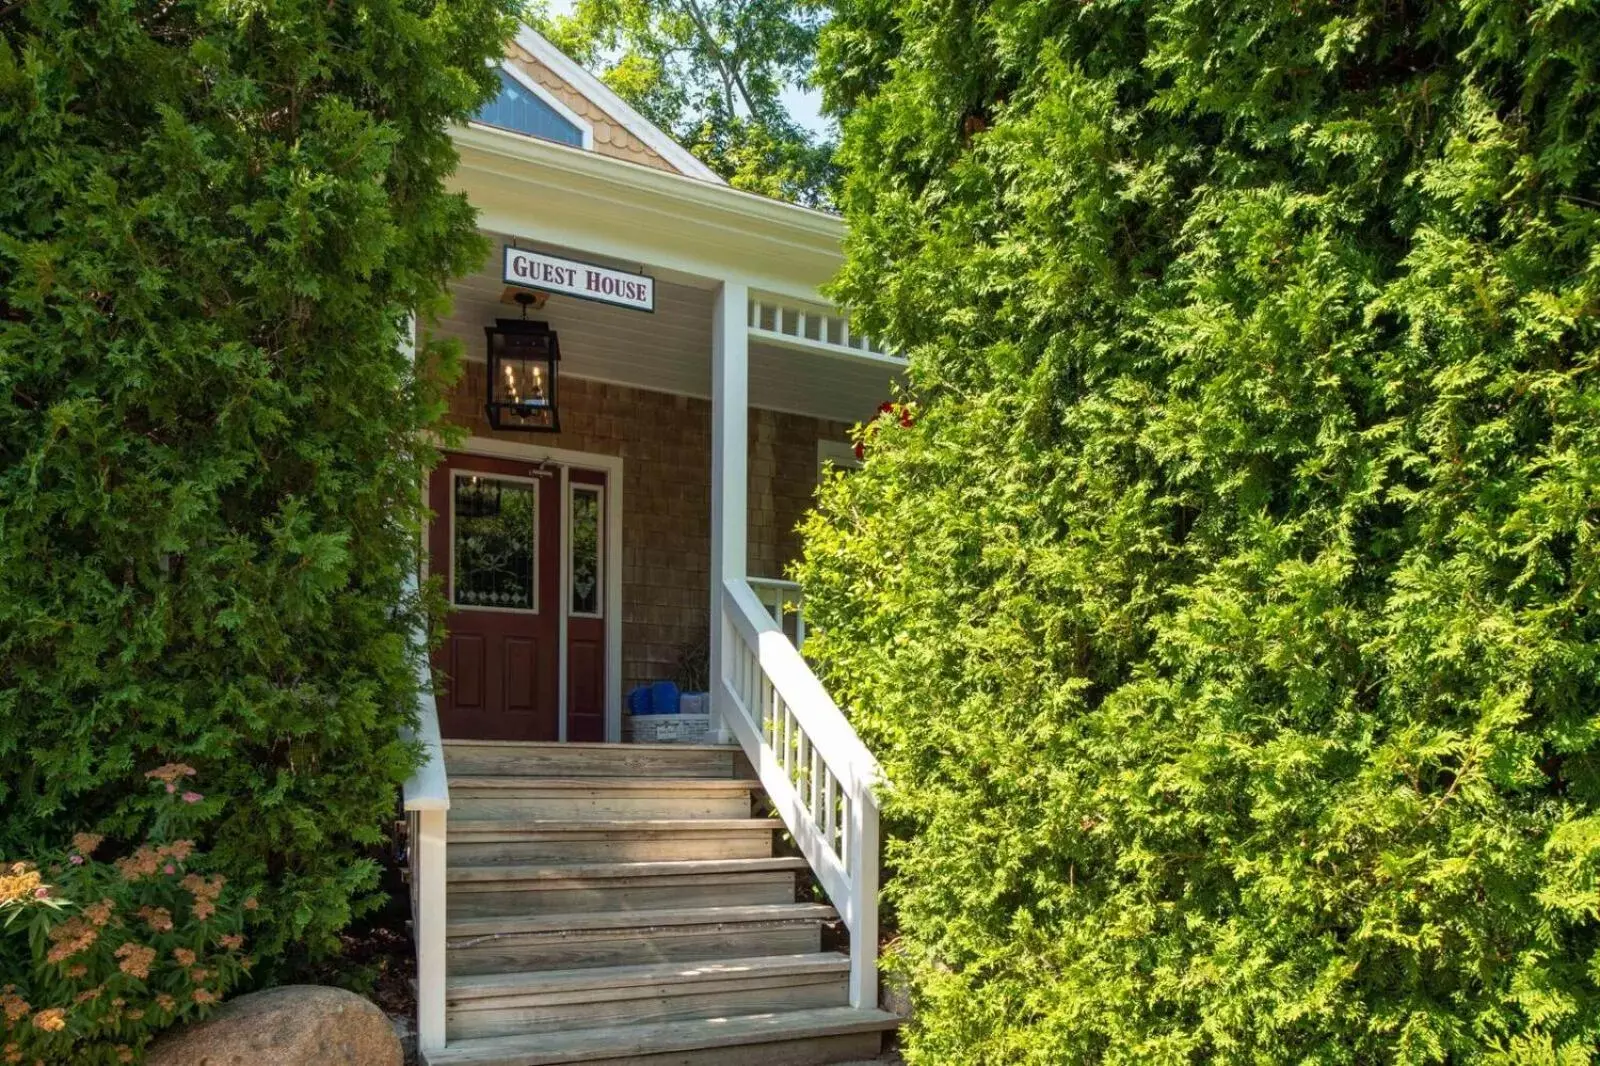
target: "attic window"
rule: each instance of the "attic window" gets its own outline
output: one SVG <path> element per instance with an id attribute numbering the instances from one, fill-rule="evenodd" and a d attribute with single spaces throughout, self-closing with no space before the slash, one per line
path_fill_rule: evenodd
<path id="1" fill-rule="evenodd" d="M 502 85 L 500 93 L 477 114 L 476 121 L 496 127 L 577 147 L 585 147 L 586 131 L 543 96 L 502 67 L 496 70 Z"/>

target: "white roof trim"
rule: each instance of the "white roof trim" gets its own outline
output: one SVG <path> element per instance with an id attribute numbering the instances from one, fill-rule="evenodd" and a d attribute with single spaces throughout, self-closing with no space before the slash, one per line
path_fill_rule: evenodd
<path id="1" fill-rule="evenodd" d="M 738 277 L 756 292 L 811 303 L 825 302 L 818 292 L 839 271 L 845 223 L 837 216 L 646 165 L 473 123 L 449 130 L 461 157 L 450 183 L 452 190 L 467 193 L 480 213 L 480 228 L 565 247 L 582 259 L 584 254 L 674 271 L 704 282 Z"/>
<path id="2" fill-rule="evenodd" d="M 531 27 L 521 23 L 516 39 L 517 44 L 530 53 L 559 77 L 616 119 L 628 131 L 683 173 L 704 180 L 726 185 L 724 179 L 641 115 L 605 84 L 577 64 Z"/>
<path id="3" fill-rule="evenodd" d="M 560 116 L 581 132 L 582 146 L 585 150 L 593 150 L 593 128 L 592 124 L 569 108 L 552 93 L 515 65 L 508 60 L 502 60 L 498 66 L 522 86 L 549 106 Z"/>

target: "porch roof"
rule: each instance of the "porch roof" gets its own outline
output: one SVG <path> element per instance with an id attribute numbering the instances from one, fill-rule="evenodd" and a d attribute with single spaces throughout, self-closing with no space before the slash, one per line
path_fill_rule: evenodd
<path id="1" fill-rule="evenodd" d="M 657 278 L 655 312 L 647 313 L 554 294 L 543 309 L 529 311 L 529 318 L 548 322 L 561 336 L 562 374 L 709 400 L 712 383 L 712 323 L 715 288 L 710 281 L 652 268 Z M 852 423 L 870 418 L 881 401 L 890 398 L 899 366 L 865 353 L 830 354 L 781 345 L 752 330 L 749 348 L 749 403 L 754 407 Z M 512 235 L 489 232 L 494 249 L 480 269 L 453 282 L 453 312 L 437 326 L 439 334 L 459 338 L 470 361 L 483 360 L 485 327 L 498 318 L 517 318 L 521 310 L 504 299 L 500 247 L 512 241 Z M 592 254 L 587 249 L 556 246 L 523 238 L 516 243 L 561 255 L 575 256 L 622 269 L 636 270 L 640 263 Z M 827 312 L 826 306 L 807 303 L 817 315 Z"/>
<path id="2" fill-rule="evenodd" d="M 482 268 L 455 283 L 456 307 L 439 329 L 462 340 L 469 357 L 482 358 L 483 326 L 518 312 L 503 299 L 499 245 L 513 243 L 625 270 L 647 272 L 657 280 L 656 313 L 648 314 L 557 296 L 537 316 L 561 332 L 564 374 L 701 398 L 711 397 L 711 325 L 716 288 L 724 281 L 743 283 L 756 301 L 773 301 L 818 320 L 838 313 L 819 292 L 841 267 L 845 225 L 838 216 L 749 193 L 732 187 L 474 123 L 451 131 L 462 160 L 453 182 L 479 210 L 480 225 L 497 246 Z M 757 407 L 849 422 L 865 420 L 890 396 L 904 363 L 875 352 L 787 337 L 768 302 L 765 321 L 753 317 L 749 351 L 749 403 Z"/>
<path id="3" fill-rule="evenodd" d="M 840 269 L 845 226 L 839 216 L 778 201 L 715 183 L 485 126 L 472 124 L 451 130 L 461 161 L 452 183 L 479 209 L 482 228 L 652 268 L 651 273 L 666 280 L 737 280 L 756 290 L 798 300 L 820 301 L 820 288 Z"/>

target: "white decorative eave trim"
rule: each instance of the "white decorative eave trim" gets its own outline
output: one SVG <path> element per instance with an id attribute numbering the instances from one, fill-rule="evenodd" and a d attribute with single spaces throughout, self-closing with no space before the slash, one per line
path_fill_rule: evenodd
<path id="1" fill-rule="evenodd" d="M 573 61 L 535 30 L 525 24 L 520 24 L 516 40 L 517 44 L 536 58 L 556 75 L 613 117 L 628 131 L 683 173 L 707 181 L 726 185 L 724 179 L 641 115 L 605 84 Z"/>
<path id="2" fill-rule="evenodd" d="M 450 128 L 461 158 L 453 184 L 471 197 L 486 228 L 593 254 L 674 270 L 708 279 L 746 278 L 751 286 L 778 296 L 813 302 L 842 264 L 843 221 L 840 217 L 668 171 L 474 123 Z"/>
<path id="3" fill-rule="evenodd" d="M 591 123 L 570 109 L 552 93 L 509 60 L 502 60 L 499 64 L 499 68 L 504 71 L 524 88 L 537 97 L 564 119 L 580 131 L 583 149 L 592 151 L 594 142 L 593 127 Z M 534 136 L 530 134 L 522 134 L 526 136 Z"/>

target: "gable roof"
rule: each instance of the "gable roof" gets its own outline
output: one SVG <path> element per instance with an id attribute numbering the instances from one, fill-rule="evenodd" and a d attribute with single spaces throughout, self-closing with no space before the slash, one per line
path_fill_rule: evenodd
<path id="1" fill-rule="evenodd" d="M 724 179 L 639 113 L 600 80 L 572 60 L 531 27 L 524 24 L 519 27 L 516 43 L 572 88 L 611 116 L 620 125 L 680 173 L 705 181 L 726 185 Z"/>

